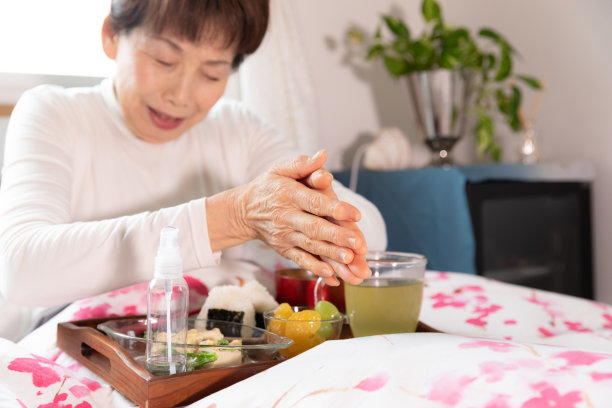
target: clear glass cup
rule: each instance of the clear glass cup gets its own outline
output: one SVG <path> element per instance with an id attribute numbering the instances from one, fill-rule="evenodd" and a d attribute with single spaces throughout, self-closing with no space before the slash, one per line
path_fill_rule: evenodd
<path id="1" fill-rule="evenodd" d="M 411 332 L 416 331 L 422 302 L 424 274 L 427 260 L 423 255 L 410 253 L 383 251 L 377 251 L 367 254 L 368 265 L 372 271 L 371 277 L 366 279 L 359 285 L 351 285 L 345 282 L 344 286 L 346 309 L 346 314 L 354 337 L 360 337 L 372 335 Z M 324 285 L 323 280 L 319 278 L 314 290 L 315 302 L 320 298 L 320 291 Z"/>

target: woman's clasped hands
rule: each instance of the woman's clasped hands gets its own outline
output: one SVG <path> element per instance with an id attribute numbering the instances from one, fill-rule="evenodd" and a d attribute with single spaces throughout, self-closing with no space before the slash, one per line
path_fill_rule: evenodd
<path id="1" fill-rule="evenodd" d="M 304 268 L 323 278 L 326 284 L 334 286 L 339 284 L 336 275 L 351 284 L 358 284 L 371 274 L 365 258 L 368 249 L 363 234 L 355 223 L 361 219 L 360 211 L 355 207 L 338 199 L 332 187 L 333 176 L 323 167 L 327 157 L 326 152 L 322 150 L 312 156 L 300 156 L 292 160 L 276 165 L 249 183 L 234 189 L 226 202 L 230 210 L 229 219 L 234 236 L 239 236 L 241 241 L 259 239 L 271 246 L 275 251 Z M 211 237 L 212 250 L 221 249 L 217 247 Z"/>

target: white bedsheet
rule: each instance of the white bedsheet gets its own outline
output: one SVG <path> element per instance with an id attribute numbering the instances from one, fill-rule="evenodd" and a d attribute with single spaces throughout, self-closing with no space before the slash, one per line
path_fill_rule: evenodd
<path id="1" fill-rule="evenodd" d="M 194 403 L 193 407 L 231 407 L 372 406 L 526 408 L 557 407 L 610 407 L 612 398 L 612 306 L 493 281 L 476 276 L 428 271 L 421 320 L 437 329 L 451 334 L 423 333 L 380 336 L 327 342 L 305 353 Z M 146 283 L 76 302 L 17 344 L 6 339 L 0 339 L 0 407 L 80 408 L 97 407 L 130 407 L 135 406 L 55 346 L 56 324 L 61 321 L 119 315 L 142 314 L 146 312 Z M 188 277 L 192 305 L 201 305 L 208 289 L 203 279 Z M 236 283 L 253 276 L 252 271 L 235 277 Z"/>

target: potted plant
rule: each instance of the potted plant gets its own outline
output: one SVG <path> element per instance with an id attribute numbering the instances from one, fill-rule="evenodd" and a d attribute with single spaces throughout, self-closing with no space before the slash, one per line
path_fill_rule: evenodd
<path id="1" fill-rule="evenodd" d="M 383 14 L 381 24 L 370 38 L 358 29 L 350 29 L 348 35 L 351 42 L 367 47 L 367 60 L 382 60 L 387 71 L 394 77 L 407 77 L 420 129 L 425 135 L 425 142 L 439 155 L 433 164 L 449 163 L 448 153 L 465 128 L 467 114 L 475 115 L 474 130 L 479 158 L 487 155 L 497 162 L 501 157 L 501 147 L 495 136 L 494 112 L 498 112 L 513 131 L 521 131 L 522 125 L 519 116 L 523 86 L 533 89 L 542 89 L 542 83 L 535 77 L 513 73 L 513 60 L 518 53 L 503 36 L 488 27 L 480 29 L 476 38 L 466 27 L 454 27 L 444 21 L 439 4 L 436 0 L 422 0 L 422 15 L 426 24 L 421 36 L 413 36 L 408 26 L 399 18 Z M 443 134 L 450 131 L 455 134 Z M 446 121 L 446 129 L 442 128 Z"/>

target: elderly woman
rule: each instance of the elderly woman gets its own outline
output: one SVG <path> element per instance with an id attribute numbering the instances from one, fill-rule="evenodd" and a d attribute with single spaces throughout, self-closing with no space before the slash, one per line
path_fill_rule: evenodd
<path id="1" fill-rule="evenodd" d="M 323 167 L 327 156 L 323 150 L 311 157 L 297 155 L 288 142 L 239 103 L 221 99 L 231 72 L 260 45 L 268 23 L 268 0 L 115 0 L 101 30 L 105 55 L 116 61 L 116 74 L 95 87 L 65 89 L 45 85 L 26 92 L 16 106 L 8 127 L 0 204 L 0 271 L 3 295 L 12 302 L 31 305 L 59 304 L 150 279 L 161 228 L 168 225 L 178 227 L 185 271 L 196 270 L 219 263 L 220 251 L 258 238 L 280 254 L 325 279 L 328 284 L 339 284 L 336 276 L 355 284 L 371 274 L 365 262 L 366 237 L 374 237 L 376 247 L 385 246 L 384 222 L 373 205 L 339 185 Z"/>

